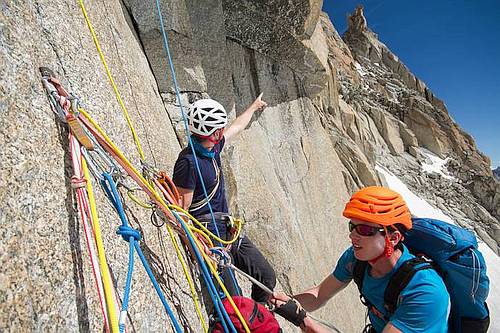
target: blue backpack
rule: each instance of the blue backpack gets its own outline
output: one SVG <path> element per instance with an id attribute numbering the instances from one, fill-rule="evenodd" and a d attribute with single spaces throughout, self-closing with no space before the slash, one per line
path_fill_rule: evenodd
<path id="1" fill-rule="evenodd" d="M 408 284 L 416 272 L 423 269 L 435 269 L 441 276 L 447 287 L 451 301 L 451 310 L 449 320 L 449 332 L 464 333 L 482 333 L 487 331 L 490 320 L 486 300 L 489 289 L 489 280 L 486 274 L 486 266 L 484 258 L 478 249 L 478 244 L 474 234 L 463 228 L 438 220 L 426 218 L 412 218 L 413 225 L 412 229 L 407 231 L 403 242 L 416 257 L 406 262 L 393 274 L 384 293 L 384 306 L 391 315 L 396 310 L 400 293 Z M 367 267 L 367 262 L 356 261 L 353 272 L 353 279 L 361 293 L 364 273 Z M 390 320 L 390 315 L 386 320 Z"/>

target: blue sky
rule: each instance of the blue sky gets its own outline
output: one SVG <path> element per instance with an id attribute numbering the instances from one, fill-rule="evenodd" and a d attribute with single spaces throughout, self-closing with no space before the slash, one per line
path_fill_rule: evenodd
<path id="1" fill-rule="evenodd" d="M 352 12 L 358 3 L 363 4 L 366 18 L 369 26 L 379 37 L 410 69 L 416 76 L 423 80 L 436 96 L 444 101 L 452 118 L 467 132 L 473 136 L 479 149 L 491 158 L 493 167 L 500 166 L 500 1 L 495 0 L 421 1 L 372 0 L 364 1 L 341 0 L 324 0 L 323 10 L 327 12 L 338 32 L 342 35 L 346 28 L 346 15 Z"/>

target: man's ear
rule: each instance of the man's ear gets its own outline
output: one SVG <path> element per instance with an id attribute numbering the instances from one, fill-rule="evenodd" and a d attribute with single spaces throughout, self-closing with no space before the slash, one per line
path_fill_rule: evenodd
<path id="1" fill-rule="evenodd" d="M 393 244 L 394 246 L 403 240 L 403 236 L 399 230 L 397 230 L 389 234 L 389 239 Z"/>
<path id="2" fill-rule="evenodd" d="M 222 131 L 221 129 L 217 129 L 213 134 L 214 139 L 216 140 L 220 140 L 222 136 L 221 133 L 222 135 Z"/>
<path id="3" fill-rule="evenodd" d="M 220 131 L 219 135 L 219 139 L 222 139 L 223 136 L 225 131 L 225 128 L 222 128 L 218 131 Z"/>

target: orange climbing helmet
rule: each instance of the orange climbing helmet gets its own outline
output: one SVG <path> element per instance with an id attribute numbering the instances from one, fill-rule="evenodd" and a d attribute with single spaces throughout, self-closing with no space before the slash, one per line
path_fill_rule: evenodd
<path id="1" fill-rule="evenodd" d="M 407 229 L 411 229 L 412 226 L 411 215 L 406 203 L 400 194 L 387 188 L 379 186 L 371 186 L 362 189 L 353 194 L 351 198 L 344 208 L 343 215 L 347 218 L 353 218 L 368 222 L 375 223 L 384 226 L 391 226 L 397 224 L 401 224 Z"/>

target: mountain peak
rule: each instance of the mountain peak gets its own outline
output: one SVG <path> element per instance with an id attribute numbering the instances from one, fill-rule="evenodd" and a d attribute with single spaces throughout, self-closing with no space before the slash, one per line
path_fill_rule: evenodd
<path id="1" fill-rule="evenodd" d="M 352 14 L 348 16 L 348 30 L 352 32 L 360 32 L 365 31 L 368 29 L 367 24 L 367 22 L 363 12 L 364 9 L 362 5 L 358 5 L 355 10 Z"/>

